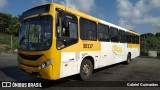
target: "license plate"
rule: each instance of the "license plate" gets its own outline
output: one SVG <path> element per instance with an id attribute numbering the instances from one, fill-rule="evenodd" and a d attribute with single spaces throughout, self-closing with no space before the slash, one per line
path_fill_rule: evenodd
<path id="1" fill-rule="evenodd" d="M 25 71 L 30 74 L 32 73 L 32 71 L 28 70 Z"/>

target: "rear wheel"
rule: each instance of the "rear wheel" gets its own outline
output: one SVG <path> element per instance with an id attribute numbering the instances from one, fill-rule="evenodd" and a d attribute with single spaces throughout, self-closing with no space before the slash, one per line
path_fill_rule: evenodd
<path id="1" fill-rule="evenodd" d="M 127 61 L 125 63 L 128 65 L 130 63 L 131 59 L 131 54 L 129 52 L 127 56 Z"/>
<path id="2" fill-rule="evenodd" d="M 90 79 L 91 75 L 92 75 L 93 67 L 92 62 L 90 60 L 86 59 L 84 59 L 81 65 L 80 70 L 80 75 L 81 79 L 85 81 Z"/>

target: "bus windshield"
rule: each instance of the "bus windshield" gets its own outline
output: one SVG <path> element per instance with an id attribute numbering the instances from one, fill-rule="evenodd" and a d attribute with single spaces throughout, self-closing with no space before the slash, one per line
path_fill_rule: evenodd
<path id="1" fill-rule="evenodd" d="M 19 49 L 22 50 L 46 50 L 50 48 L 52 41 L 52 17 L 48 15 L 46 16 L 41 16 L 27 19 L 21 22 L 21 28 L 19 38 L 20 38 L 19 45 Z"/>

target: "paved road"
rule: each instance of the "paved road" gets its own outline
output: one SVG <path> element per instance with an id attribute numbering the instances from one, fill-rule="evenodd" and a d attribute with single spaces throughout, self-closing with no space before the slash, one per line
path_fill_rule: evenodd
<path id="1" fill-rule="evenodd" d="M 100 69 L 99 70 L 95 70 L 90 81 L 160 81 L 160 59 L 145 58 L 139 57 L 135 59 L 128 65 L 120 64 L 118 64 Z M 17 67 L 16 55 L 0 55 L 0 81 L 47 81 L 45 80 L 40 79 L 32 77 L 31 77 L 19 71 Z M 65 78 L 57 81 L 48 81 L 49 85 L 44 89 L 57 89 L 55 90 L 67 89 L 63 87 L 56 87 L 54 86 L 60 85 L 64 85 L 71 81 L 79 81 L 79 79 L 75 78 L 78 76 L 74 76 L 66 78 Z M 96 87 L 98 88 L 86 88 L 88 87 L 80 88 L 74 88 L 68 87 L 69 89 L 78 90 L 87 89 L 85 90 L 92 89 L 98 90 L 101 89 L 108 89 L 117 90 L 117 88 L 106 87 L 104 88 Z M 127 90 L 133 90 L 137 88 L 135 88 L 127 88 Z M 143 90 L 153 89 L 153 88 L 150 88 L 150 89 L 146 87 L 147 88 L 143 88 Z M 118 88 L 118 90 L 123 90 L 126 88 Z M 154 89 L 155 90 L 160 90 L 160 88 L 154 88 Z M 40 88 L 32 88 L 35 89 L 42 89 Z M 23 89 L 21 88 L 15 88 L 18 89 Z M 4 89 L 3 87 L 2 89 Z"/>

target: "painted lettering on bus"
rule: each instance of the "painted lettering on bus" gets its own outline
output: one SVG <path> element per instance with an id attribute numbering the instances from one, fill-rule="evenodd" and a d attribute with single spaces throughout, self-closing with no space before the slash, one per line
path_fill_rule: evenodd
<path id="1" fill-rule="evenodd" d="M 83 44 L 83 48 L 93 48 L 93 44 Z"/>
<path id="2" fill-rule="evenodd" d="M 122 47 L 117 45 L 113 45 L 112 48 L 112 52 L 122 53 Z"/>

